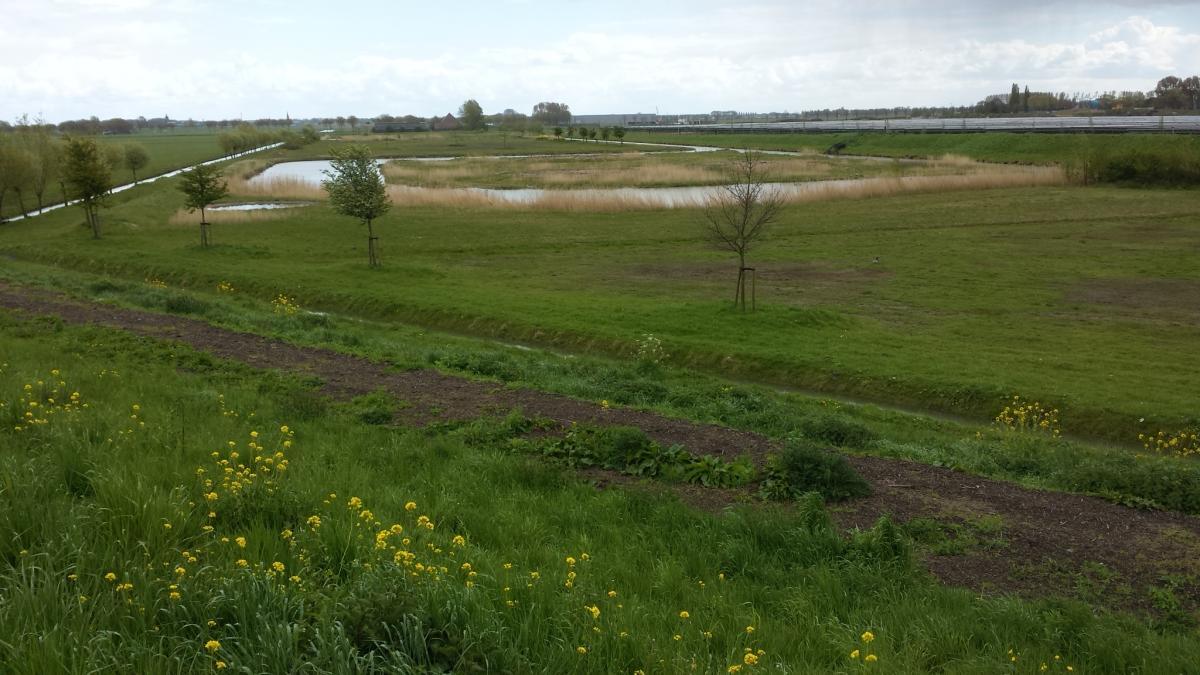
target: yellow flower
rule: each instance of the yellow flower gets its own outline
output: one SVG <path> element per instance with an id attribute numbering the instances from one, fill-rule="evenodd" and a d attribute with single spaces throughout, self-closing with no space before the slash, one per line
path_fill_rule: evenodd
<path id="1" fill-rule="evenodd" d="M 181 577 L 185 575 L 187 570 L 181 566 L 177 566 L 174 571 L 176 575 Z"/>
<path id="2" fill-rule="evenodd" d="M 753 625 L 750 625 L 746 626 L 745 631 L 747 634 L 751 634 L 755 631 L 755 627 Z"/>
<path id="3" fill-rule="evenodd" d="M 874 634 L 870 631 L 865 631 L 861 636 L 861 640 L 865 643 L 871 643 L 875 638 Z"/>
<path id="4" fill-rule="evenodd" d="M 289 576 L 289 581 L 293 583 L 300 583 L 301 579 L 298 575 L 294 575 L 290 577 Z"/>
<path id="5" fill-rule="evenodd" d="M 110 572 L 104 575 L 104 579 L 110 583 L 116 581 L 117 577 L 114 572 Z"/>
<path id="6" fill-rule="evenodd" d="M 405 511 L 414 511 L 417 507 L 416 503 L 412 501 L 408 501 L 404 506 Z"/>
<path id="7" fill-rule="evenodd" d="M 243 536 L 238 536 L 235 540 L 237 546 L 241 548 L 245 548 L 247 544 L 247 540 Z"/>
<path id="8" fill-rule="evenodd" d="M 585 606 L 585 609 L 591 613 L 593 620 L 598 620 L 601 614 L 601 610 L 597 606 L 593 605 L 594 606 Z"/>
<path id="9" fill-rule="evenodd" d="M 219 660 L 217 661 L 216 661 L 214 665 L 217 670 L 225 669 L 227 666 L 226 662 Z"/>
<path id="10" fill-rule="evenodd" d="M 684 619 L 685 620 L 690 618 L 690 615 L 688 611 L 684 610 L 679 613 L 679 615 L 680 619 Z"/>
<path id="11" fill-rule="evenodd" d="M 179 601 L 181 598 L 181 594 L 177 591 L 171 591 L 169 594 L 169 598 L 173 601 Z"/>
<path id="12" fill-rule="evenodd" d="M 311 515 L 306 521 L 309 526 L 314 529 L 319 528 L 321 524 L 321 520 L 319 516 L 315 515 Z"/>
<path id="13" fill-rule="evenodd" d="M 614 598 L 617 596 L 617 592 L 614 590 L 609 590 L 607 594 L 608 598 Z"/>
<path id="14" fill-rule="evenodd" d="M 848 656 L 852 659 L 858 659 L 860 655 L 860 651 L 858 649 L 854 649 Z"/>
<path id="15" fill-rule="evenodd" d="M 746 665 L 752 666 L 756 664 L 758 660 L 758 656 L 756 654 L 747 652 L 744 656 L 743 661 Z"/>
<path id="16" fill-rule="evenodd" d="M 572 566 L 576 564 L 576 559 L 573 557 L 568 556 L 565 560 L 565 561 L 568 566 Z"/>
<path id="17" fill-rule="evenodd" d="M 348 508 L 355 509 L 359 509 L 362 505 L 362 501 L 359 497 L 355 496 L 350 499 L 347 504 Z"/>
<path id="18" fill-rule="evenodd" d="M 276 572 L 282 573 L 285 569 L 285 565 L 282 562 L 276 561 L 272 563 L 272 569 Z"/>
<path id="19" fill-rule="evenodd" d="M 248 561 L 244 559 L 238 559 L 235 564 L 239 567 L 244 568 L 248 567 Z"/>
<path id="20" fill-rule="evenodd" d="M 215 640 L 209 640 L 204 644 L 204 649 L 211 653 L 215 652 L 221 649 L 221 645 L 219 641 Z"/>
<path id="21" fill-rule="evenodd" d="M 735 664 L 728 667 L 727 672 L 731 674 L 740 672 L 743 667 L 739 664 Z"/>
<path id="22" fill-rule="evenodd" d="M 455 535 L 452 540 L 452 543 L 457 546 L 465 546 L 466 542 L 464 537 L 460 535 Z"/>
<path id="23" fill-rule="evenodd" d="M 578 646 L 576 649 L 577 653 L 581 655 L 586 655 L 588 652 L 587 648 L 583 646 Z"/>

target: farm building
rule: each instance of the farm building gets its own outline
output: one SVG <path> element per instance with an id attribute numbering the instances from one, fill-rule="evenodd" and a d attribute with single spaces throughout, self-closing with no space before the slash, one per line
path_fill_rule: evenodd
<path id="1" fill-rule="evenodd" d="M 458 130 L 462 128 L 461 124 L 452 114 L 448 113 L 447 115 L 434 121 L 432 125 L 433 130 L 438 131 Z"/>

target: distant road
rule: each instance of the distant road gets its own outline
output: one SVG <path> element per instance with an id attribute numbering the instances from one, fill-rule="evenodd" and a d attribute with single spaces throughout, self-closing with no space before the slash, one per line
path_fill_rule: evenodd
<path id="1" fill-rule="evenodd" d="M 1119 116 L 1071 117 L 912 118 L 907 119 L 828 121 L 717 124 L 667 125 L 632 128 L 643 129 L 739 133 L 744 132 L 778 133 L 804 131 L 892 131 L 915 132 L 970 132 L 993 131 L 1028 132 L 1070 132 L 1089 131 L 1110 133 L 1129 132 L 1177 132 L 1200 133 L 1200 115 L 1182 116 Z"/>

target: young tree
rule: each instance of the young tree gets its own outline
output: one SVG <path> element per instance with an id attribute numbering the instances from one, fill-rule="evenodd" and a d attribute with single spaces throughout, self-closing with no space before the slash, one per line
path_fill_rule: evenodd
<path id="1" fill-rule="evenodd" d="M 623 140 L 626 134 L 625 128 L 619 126 L 613 128 L 613 134 L 623 146 Z"/>
<path id="2" fill-rule="evenodd" d="M 361 145 L 351 145 L 337 152 L 331 162 L 331 170 L 322 171 L 326 178 L 321 185 L 329 194 L 331 204 L 338 213 L 358 219 L 366 225 L 368 230 L 368 254 L 370 267 L 378 267 L 380 263 L 377 247 L 377 238 L 373 231 L 372 221 L 386 213 L 390 206 L 384 181 L 377 164 L 367 148 Z"/>
<path id="3" fill-rule="evenodd" d="M 40 124 L 29 132 L 28 141 L 34 161 L 34 167 L 31 188 L 36 198 L 39 214 L 44 209 L 44 197 L 47 187 L 61 178 L 62 152 L 61 144 L 55 140 L 46 127 Z"/>
<path id="4" fill-rule="evenodd" d="M 130 170 L 135 185 L 138 183 L 137 172 L 148 164 L 149 160 L 149 156 L 144 146 L 136 143 L 124 144 L 123 150 L 124 154 L 123 160 L 124 166 Z"/>
<path id="5" fill-rule="evenodd" d="M 553 129 L 553 133 L 556 139 L 561 139 L 563 135 L 564 131 L 561 127 L 556 127 Z"/>
<path id="6" fill-rule="evenodd" d="M 588 138 L 588 129 L 585 127 L 581 127 L 576 130 L 579 138 L 586 142 Z"/>
<path id="7" fill-rule="evenodd" d="M 185 195 L 185 205 L 189 212 L 193 212 L 198 209 L 201 213 L 200 232 L 201 247 L 210 246 L 209 225 L 206 220 L 205 210 L 213 203 L 225 197 L 229 194 L 226 183 L 220 170 L 214 165 L 200 164 L 189 170 L 182 173 L 179 188 Z"/>
<path id="8" fill-rule="evenodd" d="M 1016 112 L 1020 111 L 1020 104 L 1021 92 L 1017 83 L 1013 83 L 1011 89 L 1008 102 L 1009 106 L 1009 112 Z"/>
<path id="9" fill-rule="evenodd" d="M 0 137 L 0 207 L 2 207 L 4 197 L 8 190 L 12 189 L 16 195 L 20 212 L 25 213 L 22 190 L 30 183 L 34 173 L 33 158 L 21 139 L 10 133 Z"/>
<path id="10" fill-rule="evenodd" d="M 474 130 L 483 128 L 483 112 L 479 103 L 473 99 L 469 99 L 460 106 L 459 113 L 459 118 L 465 129 Z"/>
<path id="11" fill-rule="evenodd" d="M 70 186 L 70 195 L 77 199 L 84 210 L 94 238 L 99 240 L 100 236 L 99 208 L 105 205 L 106 196 L 111 188 L 111 168 L 94 140 L 87 138 L 69 138 L 66 142 L 63 173 L 66 184 Z"/>
<path id="12" fill-rule="evenodd" d="M 1030 91 L 1028 85 L 1026 85 L 1022 97 L 1022 104 L 1023 112 L 1028 113 L 1030 110 Z"/>
<path id="13" fill-rule="evenodd" d="M 713 244 L 737 254 L 739 263 L 734 306 L 746 310 L 746 256 L 753 246 L 765 236 L 768 226 L 777 219 L 783 204 L 782 194 L 776 189 L 769 186 L 765 163 L 759 154 L 746 149 L 732 160 L 727 170 L 727 185 L 709 199 L 703 210 L 703 220 Z"/>
<path id="14" fill-rule="evenodd" d="M 601 136 L 604 141 L 608 141 L 612 133 L 612 129 L 609 127 L 604 127 L 601 131 Z"/>
<path id="15" fill-rule="evenodd" d="M 351 115 L 346 118 L 352 129 L 352 130 L 356 130 L 359 120 L 356 115 Z"/>
<path id="16" fill-rule="evenodd" d="M 596 139 L 597 135 L 597 130 L 596 128 L 592 128 L 588 130 L 588 137 L 594 141 Z"/>

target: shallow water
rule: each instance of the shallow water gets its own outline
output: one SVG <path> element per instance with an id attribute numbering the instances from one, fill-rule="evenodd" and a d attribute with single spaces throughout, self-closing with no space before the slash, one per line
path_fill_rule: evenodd
<path id="1" fill-rule="evenodd" d="M 216 205 L 208 208 L 208 211 L 244 211 L 298 208 L 311 205 L 311 202 L 290 202 L 286 203 L 276 202 L 265 202 L 261 203 L 247 203 Z"/>

